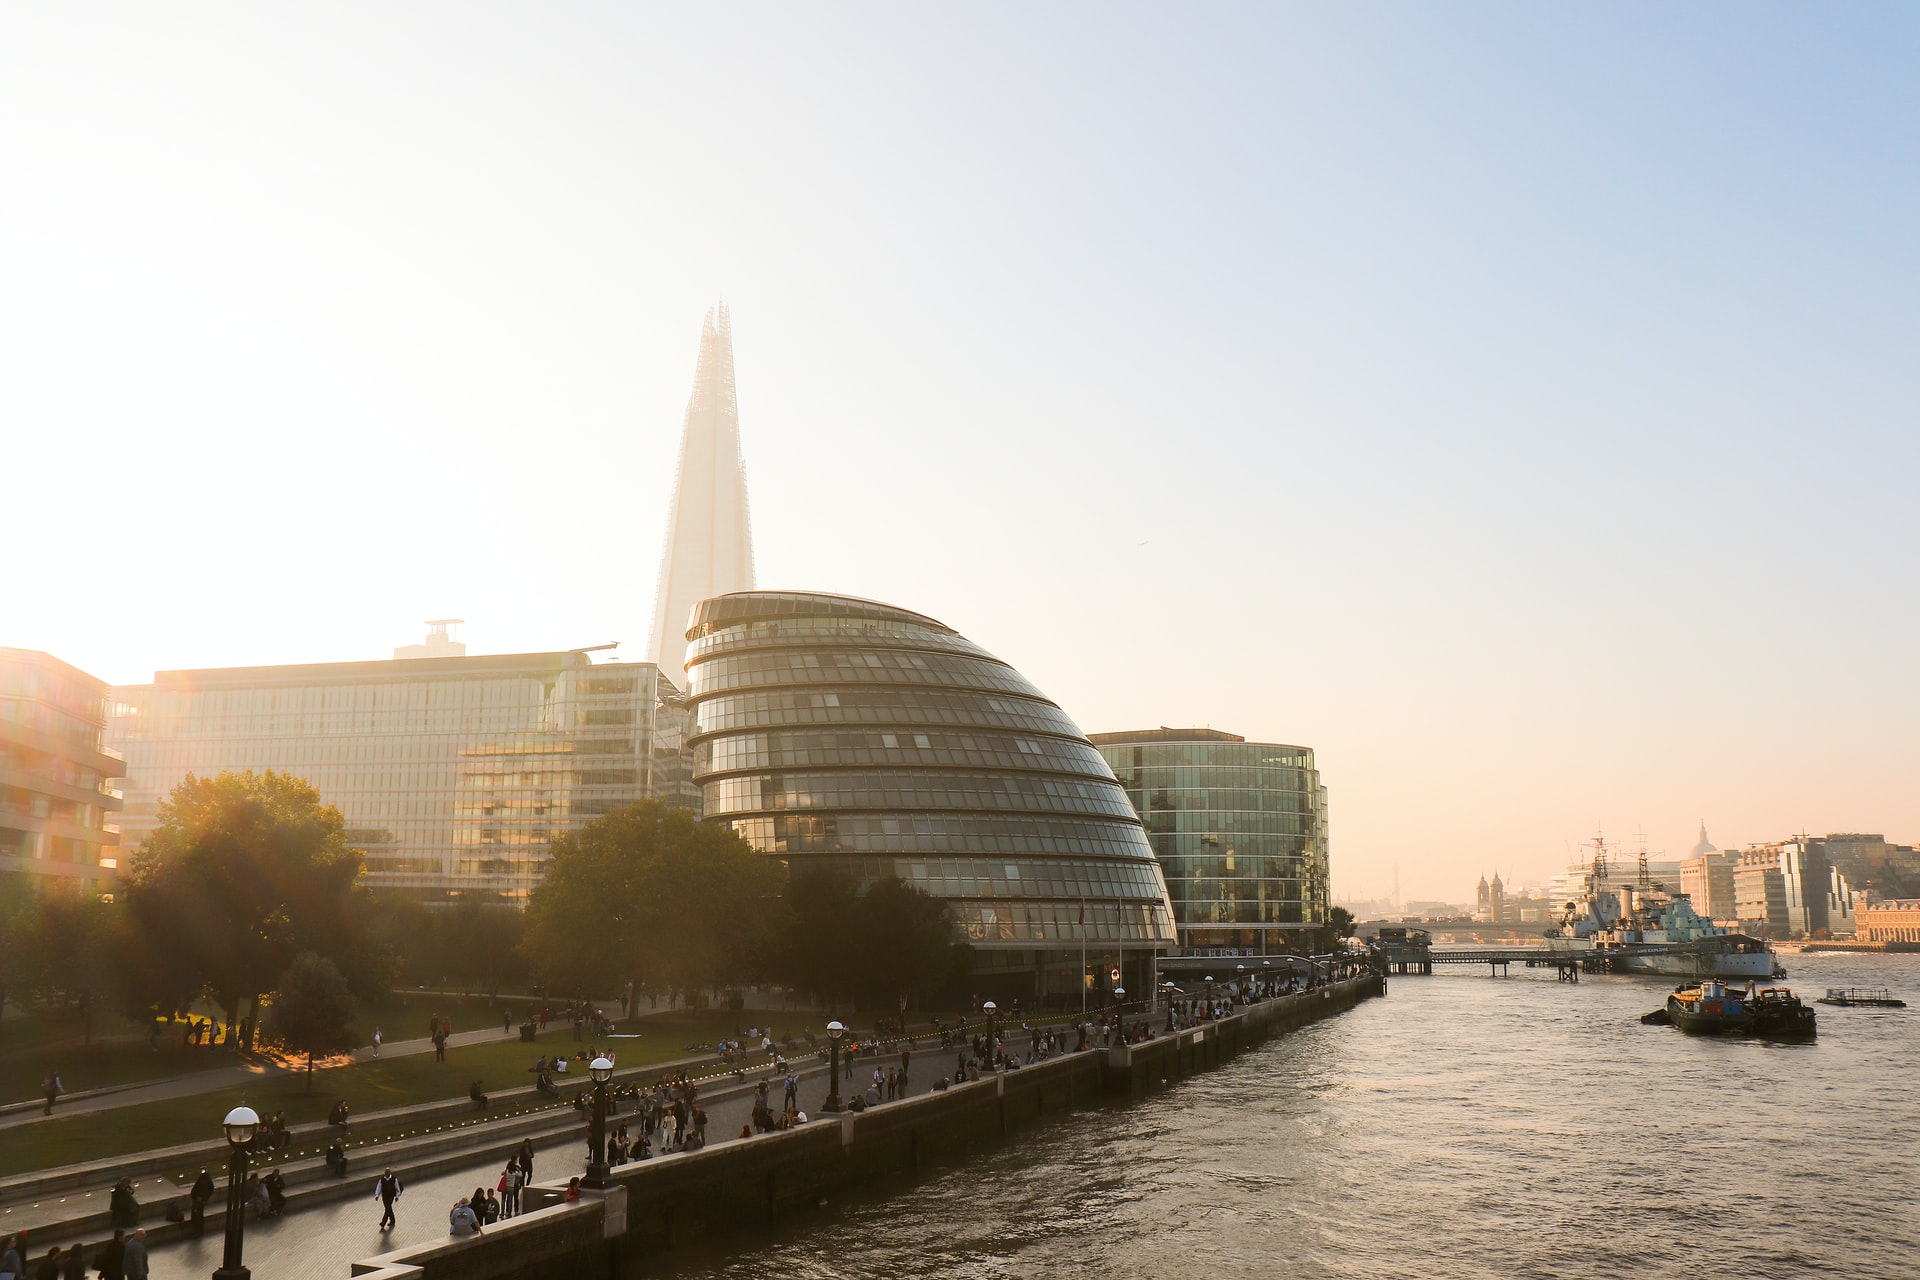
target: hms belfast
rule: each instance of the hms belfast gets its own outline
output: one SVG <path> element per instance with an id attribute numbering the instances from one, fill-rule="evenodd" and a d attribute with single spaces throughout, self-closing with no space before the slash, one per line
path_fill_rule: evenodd
<path id="1" fill-rule="evenodd" d="M 1719 926 L 1695 912 L 1688 895 L 1651 881 L 1644 848 L 1639 855 L 1639 874 L 1634 885 L 1612 885 L 1611 859 L 1603 839 L 1596 837 L 1593 859 L 1585 876 L 1582 897 L 1568 905 L 1559 923 L 1545 933 L 1548 949 L 1572 953 L 1600 962 L 1613 971 L 1685 978 L 1770 978 L 1780 972 L 1768 941 Z"/>

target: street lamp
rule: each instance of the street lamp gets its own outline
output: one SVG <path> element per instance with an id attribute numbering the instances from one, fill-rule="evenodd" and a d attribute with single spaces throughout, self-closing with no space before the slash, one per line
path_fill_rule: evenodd
<path id="1" fill-rule="evenodd" d="M 1206 975 L 1204 979 L 1207 988 L 1206 995 L 1206 1011 L 1209 1021 L 1213 1016 L 1213 985 L 1215 980 L 1212 975 Z"/>
<path id="2" fill-rule="evenodd" d="M 838 1020 L 828 1022 L 826 1027 L 830 1045 L 830 1082 L 829 1093 L 822 1107 L 822 1111 L 828 1113 L 837 1113 L 843 1110 L 839 1089 L 840 1041 L 845 1032 L 845 1028 Z"/>
<path id="3" fill-rule="evenodd" d="M 1246 989 L 1245 985 L 1246 981 L 1246 964 L 1238 964 L 1236 968 L 1238 976 L 1237 980 L 1238 990 L 1238 994 L 1243 1000 L 1246 996 Z"/>
<path id="4" fill-rule="evenodd" d="M 988 1032 L 986 1047 L 989 1068 L 994 1068 L 996 1061 L 995 1045 L 997 1034 L 996 1021 L 997 1005 L 993 1000 L 984 1001 L 983 1008 L 987 1016 L 988 1024 Z"/>
<path id="5" fill-rule="evenodd" d="M 223 1265 L 213 1273 L 214 1280 L 250 1280 L 250 1273 L 242 1261 L 245 1204 L 243 1186 L 247 1173 L 247 1149 L 258 1128 L 260 1118 L 252 1109 L 243 1105 L 230 1110 L 223 1123 L 230 1148 L 228 1199 L 225 1232 Z"/>
<path id="6" fill-rule="evenodd" d="M 1175 1016 L 1174 997 L 1179 990 L 1176 984 L 1171 981 L 1160 984 L 1166 995 L 1167 1005 L 1167 1022 L 1166 1030 L 1169 1035 L 1175 1030 Z"/>
<path id="7" fill-rule="evenodd" d="M 596 1056 L 589 1065 L 588 1071 L 593 1083 L 593 1107 L 590 1131 L 589 1156 L 583 1185 L 598 1189 L 608 1187 L 610 1180 L 606 1152 L 606 1086 L 613 1074 L 614 1063 L 604 1056 Z"/>
<path id="8" fill-rule="evenodd" d="M 1123 1042 L 1125 1038 L 1124 1033 L 1124 1021 L 1122 1009 L 1125 993 L 1124 987 L 1115 984 L 1113 991 L 1115 1008 L 1114 1013 L 1116 1042 Z"/>

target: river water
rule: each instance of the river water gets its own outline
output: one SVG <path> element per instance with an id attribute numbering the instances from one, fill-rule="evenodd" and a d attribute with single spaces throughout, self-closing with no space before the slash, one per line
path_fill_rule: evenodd
<path id="1" fill-rule="evenodd" d="M 1693 1037 L 1637 1020 L 1662 1002 L 1668 984 L 1652 979 L 1586 977 L 1575 986 L 1533 969 L 1494 979 L 1481 969 L 1393 979 L 1388 993 L 1140 1101 L 1046 1123 L 961 1162 L 824 1204 L 816 1213 L 738 1235 L 723 1248 L 680 1252 L 637 1273 L 686 1280 L 764 1280 L 765 1276 L 912 1279 L 1130 1274 L 1157 1277 L 1543 1278 L 1844 1276 L 1858 1280 L 1920 1277 L 1920 956 L 1783 956 L 1789 985 L 1809 1000 L 1829 986 L 1889 986 L 1916 1007 L 1893 1012 L 1819 1006 L 1820 1036 L 1810 1045 Z"/>

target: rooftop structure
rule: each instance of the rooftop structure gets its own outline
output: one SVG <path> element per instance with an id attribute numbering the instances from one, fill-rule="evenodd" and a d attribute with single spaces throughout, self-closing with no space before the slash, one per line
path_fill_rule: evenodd
<path id="1" fill-rule="evenodd" d="M 680 688 L 686 688 L 684 669 L 688 621 L 693 605 L 707 598 L 754 587 L 754 564 L 744 464 L 740 443 L 729 312 L 723 303 L 708 311 L 701 338 L 693 388 L 686 411 L 674 490 L 655 597 L 655 613 L 646 657 Z"/>

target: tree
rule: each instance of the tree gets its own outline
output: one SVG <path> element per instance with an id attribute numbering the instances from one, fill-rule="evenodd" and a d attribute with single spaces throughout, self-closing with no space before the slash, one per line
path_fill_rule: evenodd
<path id="1" fill-rule="evenodd" d="M 1331 951 L 1341 949 L 1345 940 L 1353 937 L 1356 930 L 1356 922 L 1351 912 L 1346 908 L 1339 906 L 1332 906 L 1328 912 L 1326 923 L 1319 932 L 1324 942 L 1324 950 Z"/>
<path id="2" fill-rule="evenodd" d="M 345 978 L 331 960 L 311 951 L 301 953 L 282 975 L 270 999 L 268 1028 L 272 1037 L 292 1052 L 307 1056 L 307 1090 L 311 1093 L 314 1057 L 350 1050 L 359 1042 L 353 1024 L 354 1004 Z"/>
<path id="3" fill-rule="evenodd" d="M 953 979 L 969 954 L 944 903 L 890 875 L 861 890 L 856 879 L 834 868 L 795 871 L 784 893 L 778 971 L 788 984 L 833 1004 L 843 998 L 864 998 L 896 1012 L 915 996 L 929 997 Z"/>
<path id="4" fill-rule="evenodd" d="M 130 862 L 125 886 L 133 955 L 144 989 L 138 994 L 166 1008 L 181 990 L 204 990 L 237 1025 L 242 1002 L 259 1003 L 258 994 L 304 950 L 331 956 L 370 988 L 379 981 L 378 958 L 364 943 L 367 916 L 361 852 L 347 844 L 342 817 L 306 780 L 285 773 L 248 771 L 203 778 L 189 775 L 159 807 L 160 824 Z"/>
<path id="5" fill-rule="evenodd" d="M 861 988 L 896 1011 L 904 1011 L 913 996 L 928 997 L 958 974 L 969 954 L 945 905 L 920 889 L 889 875 L 871 885 L 853 905 L 852 923 Z"/>
<path id="6" fill-rule="evenodd" d="M 758 945 L 778 892 L 780 868 L 725 826 L 701 822 L 688 809 L 649 799 L 607 815 L 553 840 L 545 878 L 529 898 L 523 949 L 535 973 L 560 992 L 597 995 L 619 990 L 632 979 L 637 989 L 681 990 L 740 981 L 754 974 Z"/>

